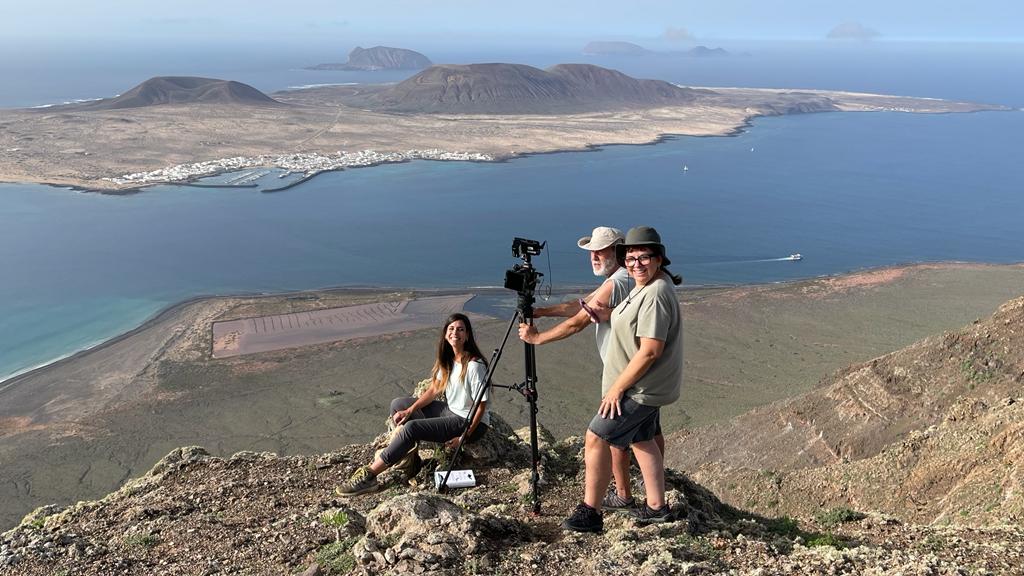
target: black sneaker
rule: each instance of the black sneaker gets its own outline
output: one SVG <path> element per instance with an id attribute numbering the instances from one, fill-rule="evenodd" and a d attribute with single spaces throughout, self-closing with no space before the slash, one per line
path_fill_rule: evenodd
<path id="1" fill-rule="evenodd" d="M 615 492 L 611 492 L 606 495 L 602 502 L 603 509 L 616 511 L 627 510 L 632 510 L 636 508 L 636 501 L 632 496 L 628 499 L 624 499 Z"/>
<path id="2" fill-rule="evenodd" d="M 673 520 L 671 509 L 667 504 L 658 509 L 653 509 L 645 504 L 637 508 L 634 513 L 635 518 L 637 523 L 642 525 L 667 522 Z"/>
<path id="3" fill-rule="evenodd" d="M 581 502 L 570 516 L 562 523 L 562 527 L 567 530 L 578 532 L 601 532 L 603 529 L 603 516 L 601 512 Z"/>

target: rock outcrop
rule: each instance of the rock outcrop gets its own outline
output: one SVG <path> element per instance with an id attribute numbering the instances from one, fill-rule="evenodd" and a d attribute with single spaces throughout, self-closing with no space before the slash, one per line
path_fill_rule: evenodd
<path id="1" fill-rule="evenodd" d="M 984 529 L 915 527 L 883 515 L 837 513 L 802 521 L 754 515 L 721 503 L 712 493 L 671 469 L 666 476 L 667 497 L 675 518 L 665 524 L 639 526 L 626 514 L 606 514 L 603 534 L 578 534 L 563 531 L 559 525 L 582 495 L 582 464 L 569 443 L 552 444 L 544 453 L 551 469 L 541 493 L 541 515 L 528 512 L 529 496 L 517 486 L 515 478 L 528 470 L 516 465 L 478 469 L 479 486 L 440 496 L 425 482 L 388 484 L 382 491 L 347 500 L 335 497 L 331 488 L 373 455 L 370 446 L 351 446 L 335 453 L 306 457 L 278 457 L 272 454 L 244 452 L 222 460 L 194 447 L 175 450 L 148 473 L 101 500 L 65 508 L 42 507 L 16 527 L 0 536 L 0 575 L 215 574 L 438 574 L 595 575 L 644 574 L 906 574 L 1021 573 L 1024 557 L 1024 530 L 1018 526 Z M 431 473 L 427 466 L 417 480 Z"/>

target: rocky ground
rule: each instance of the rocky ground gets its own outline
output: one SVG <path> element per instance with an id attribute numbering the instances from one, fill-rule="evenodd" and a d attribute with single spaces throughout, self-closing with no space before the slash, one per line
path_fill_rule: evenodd
<path id="1" fill-rule="evenodd" d="M 669 496 L 678 520 L 642 528 L 624 514 L 608 515 L 602 535 L 577 535 L 559 528 L 582 493 L 581 440 L 542 435 L 541 515 L 530 514 L 528 450 L 522 436 L 497 416 L 517 416 L 511 409 L 496 409 L 493 432 L 469 454 L 480 485 L 443 496 L 433 491 L 430 471 L 447 456 L 423 446 L 426 467 L 410 482 L 400 474 L 389 475 L 384 491 L 350 500 L 335 497 L 332 489 L 371 457 L 387 436 L 336 450 L 337 434 L 324 428 L 337 419 L 333 411 L 307 420 L 272 418 L 286 403 L 321 399 L 273 373 L 266 386 L 275 391 L 260 411 L 249 407 L 258 381 L 210 379 L 203 366 L 249 374 L 257 363 L 302 364 L 301 380 L 334 365 L 340 371 L 356 365 L 346 356 L 333 361 L 324 353 L 376 358 L 370 344 L 301 352 L 294 358 L 208 360 L 209 318 L 253 315 L 381 297 L 348 294 L 315 299 L 256 300 L 182 308 L 187 317 L 170 336 L 166 328 L 141 332 L 90 356 L 90 362 L 58 366 L 42 384 L 58 385 L 62 374 L 106 374 L 117 359 L 121 371 L 167 377 L 166 363 L 148 361 L 155 345 L 172 365 L 189 367 L 170 372 L 184 385 L 154 384 L 159 395 L 193 393 L 191 403 L 130 406 L 104 416 L 107 428 L 85 426 L 84 416 L 70 421 L 81 431 L 61 441 L 62 427 L 46 427 L 49 402 L 36 397 L 39 450 L 10 453 L 0 469 L 0 495 L 21 481 L 40 494 L 47 482 L 94 482 L 92 494 L 106 494 L 93 477 L 104 472 L 104 456 L 123 463 L 126 455 L 196 443 L 194 429 L 217 422 L 203 437 L 217 442 L 257 420 L 316 433 L 329 448 L 277 457 L 262 431 L 250 450 L 219 458 L 200 448 L 176 448 L 137 479 L 107 483 L 121 488 L 97 501 L 40 507 L 0 538 L 0 574 L 563 574 L 1022 574 L 1024 495 L 1024 297 L 1011 300 L 989 317 L 838 371 L 805 394 L 760 407 L 721 423 L 668 437 Z M 782 366 L 838 360 L 825 352 L 855 345 L 830 329 L 904 339 L 895 317 L 935 322 L 939 303 L 960 295 L 949 269 L 910 272 L 896 269 L 796 284 L 783 290 L 753 287 L 697 295 L 684 302 L 690 323 L 702 337 L 689 349 L 691 376 L 703 364 L 750 348 L 753 359 L 731 361 L 740 368 L 766 362 Z M 383 343 L 373 371 L 432 343 L 433 333 Z M 1019 267 L 969 271 L 971 301 L 978 299 L 977 279 L 992 287 L 1000 277 L 1014 287 Z M 323 395 L 351 419 L 359 396 Z M 581 419 L 550 394 L 543 399 L 563 414 L 550 424 Z M 366 431 L 378 428 L 382 409 L 371 403 L 363 415 Z M 11 469 L 47 456 L 38 473 L 12 476 Z M 103 452 L 94 447 L 100 437 L 132 445 Z M 189 414 L 178 428 L 168 428 L 162 414 Z M 224 404 L 205 387 L 212 381 L 226 388 Z M 735 333 L 754 334 L 745 348 L 727 339 Z M 899 303 L 877 306 L 885 290 L 891 290 Z M 394 387 L 420 371 L 403 370 Z M 759 389 L 772 386 L 772 379 L 759 375 Z M 756 351 L 762 339 L 765 343 L 776 355 Z M 735 326 L 760 326 L 763 332 L 738 330 Z M 881 344 L 872 339 L 855 356 Z M 696 377 L 689 390 L 706 390 Z M 744 386 L 736 401 L 756 391 Z M 593 347 L 580 341 L 578 356 Z M 810 331 L 810 317 L 823 326 Z M 718 324 L 700 320 L 717 314 Z"/>
<path id="2" fill-rule="evenodd" d="M 1024 574 L 1024 527 L 1012 526 L 983 528 L 914 526 L 885 515 L 857 513 L 847 509 L 826 510 L 811 518 L 765 517 L 731 507 L 678 472 L 668 472 L 668 498 L 678 519 L 664 524 L 638 527 L 627 513 L 606 514 L 603 534 L 579 534 L 563 531 L 559 524 L 580 499 L 582 478 L 581 441 L 573 437 L 557 443 L 542 440 L 541 515 L 530 513 L 528 446 L 506 425 L 498 424 L 472 454 L 480 485 L 439 496 L 427 480 L 443 454 L 420 450 L 427 459 L 423 470 L 407 484 L 403 475 L 391 472 L 382 491 L 351 499 L 336 498 L 331 489 L 371 456 L 376 443 L 313 457 L 279 457 L 273 454 L 245 452 L 223 459 L 208 456 L 201 447 L 181 448 L 161 460 L 149 473 L 99 501 L 80 503 L 69 508 L 43 507 L 32 513 L 16 528 L 0 536 L 0 574 L 435 574 L 558 575 L 567 573 L 612 575 L 725 574 Z"/>

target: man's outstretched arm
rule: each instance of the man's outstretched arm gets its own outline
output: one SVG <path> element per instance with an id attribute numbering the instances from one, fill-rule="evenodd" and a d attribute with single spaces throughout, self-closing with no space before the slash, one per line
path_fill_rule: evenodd
<path id="1" fill-rule="evenodd" d="M 579 332 L 591 324 L 591 320 L 589 314 L 581 308 L 578 302 L 573 302 L 577 312 L 566 320 L 550 329 L 539 333 L 534 326 L 523 323 L 519 325 L 519 336 L 525 342 L 538 345 L 563 339 Z M 587 301 L 589 305 L 598 305 L 598 303 L 607 303 L 611 297 L 612 289 L 612 280 L 606 280 L 600 287 L 589 295 Z"/>

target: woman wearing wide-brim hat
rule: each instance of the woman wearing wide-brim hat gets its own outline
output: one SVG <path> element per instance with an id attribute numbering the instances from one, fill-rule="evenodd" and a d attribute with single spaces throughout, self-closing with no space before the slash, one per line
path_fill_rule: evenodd
<path id="1" fill-rule="evenodd" d="M 611 326 L 602 379 L 602 399 L 596 415 L 588 426 L 585 448 L 586 477 L 583 501 L 563 524 L 566 529 L 585 532 L 597 532 L 603 529 L 602 500 L 611 479 L 611 447 L 633 450 L 641 469 L 646 489 L 647 503 L 636 510 L 639 523 L 665 522 L 673 518 L 664 496 L 664 455 L 655 438 L 659 428 L 659 409 L 678 400 L 683 374 L 682 325 L 678 300 L 674 287 L 683 280 L 666 269 L 671 262 L 655 228 L 641 226 L 629 230 L 624 243 L 617 246 L 617 257 L 636 284 L 628 296 L 611 312 Z"/>

